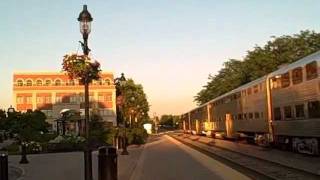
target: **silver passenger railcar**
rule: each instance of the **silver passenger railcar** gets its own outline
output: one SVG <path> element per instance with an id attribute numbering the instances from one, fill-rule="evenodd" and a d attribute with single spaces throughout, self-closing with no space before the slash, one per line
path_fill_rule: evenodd
<path id="1" fill-rule="evenodd" d="M 189 125 L 189 130 L 199 134 L 206 131 L 211 133 L 214 137 L 235 138 L 245 137 L 246 139 L 251 140 L 260 145 L 267 145 L 271 143 L 277 146 L 287 149 L 291 149 L 300 153 L 319 154 L 320 134 L 320 51 L 288 65 L 282 66 L 281 68 L 263 77 L 235 89 L 204 104 L 188 113 L 188 122 L 183 122 Z"/>

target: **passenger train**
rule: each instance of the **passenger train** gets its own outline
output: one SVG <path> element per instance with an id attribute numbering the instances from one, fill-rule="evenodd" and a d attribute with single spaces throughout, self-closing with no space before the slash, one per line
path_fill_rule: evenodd
<path id="1" fill-rule="evenodd" d="M 319 155 L 320 149 L 320 78 L 320 51 L 301 59 L 291 64 L 283 66 L 277 70 L 265 76 L 243 85 L 204 104 L 186 113 L 181 115 L 184 131 L 189 133 L 198 134 L 205 134 L 217 138 L 235 139 L 244 138 L 259 145 L 266 146 L 270 145 L 297 152 L 315 155 Z"/>

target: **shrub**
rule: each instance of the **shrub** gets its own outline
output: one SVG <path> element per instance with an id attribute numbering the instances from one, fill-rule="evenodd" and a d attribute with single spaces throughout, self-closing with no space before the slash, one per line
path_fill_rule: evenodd
<path id="1" fill-rule="evenodd" d="M 46 150 L 49 152 L 61 152 L 78 151 L 83 150 L 85 144 L 85 140 L 83 137 L 79 136 L 69 135 L 63 136 L 59 135 L 54 139 L 48 142 L 50 143 L 46 144 L 43 144 L 46 146 Z"/>
<path id="2" fill-rule="evenodd" d="M 127 131 L 128 144 L 144 144 L 148 136 L 148 135 L 145 129 L 143 128 L 131 128 L 133 129 L 129 129 L 129 131 Z"/>

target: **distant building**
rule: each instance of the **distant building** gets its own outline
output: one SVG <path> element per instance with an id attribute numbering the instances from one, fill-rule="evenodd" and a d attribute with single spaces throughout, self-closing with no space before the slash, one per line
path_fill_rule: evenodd
<path id="1" fill-rule="evenodd" d="M 24 112 L 30 109 L 34 110 L 38 109 L 45 113 L 47 117 L 47 121 L 53 125 L 53 129 L 56 129 L 56 123 L 54 123 L 56 119 L 60 118 L 60 112 L 64 109 L 70 109 L 79 111 L 82 118 L 84 118 L 84 86 L 80 84 L 77 80 L 71 80 L 65 73 L 51 72 L 18 72 L 13 74 L 13 100 L 16 110 Z M 104 121 L 106 121 L 108 125 L 116 125 L 116 110 L 115 99 L 116 101 L 115 87 L 113 84 L 113 73 L 103 72 L 99 81 L 94 81 L 89 88 L 90 112 L 94 111 L 99 113 L 102 117 Z"/>

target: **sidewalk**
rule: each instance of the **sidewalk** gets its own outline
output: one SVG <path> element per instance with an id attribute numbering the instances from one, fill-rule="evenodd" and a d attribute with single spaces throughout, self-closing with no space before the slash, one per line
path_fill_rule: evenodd
<path id="1" fill-rule="evenodd" d="M 199 142 L 208 146 L 212 145 L 230 150 L 241 153 L 247 155 L 256 157 L 262 159 L 264 159 L 280 164 L 297 169 L 300 169 L 315 174 L 320 175 L 320 157 L 315 157 L 286 151 L 282 151 L 275 149 L 269 149 L 257 146 L 246 144 L 238 143 L 230 141 L 210 138 L 202 136 L 196 136 L 188 134 L 174 134 L 174 136 L 179 138 L 193 140 L 191 141 Z"/>
<path id="2" fill-rule="evenodd" d="M 9 140 L 6 140 L 1 143 L 0 144 L 0 149 L 2 149 L 2 148 L 7 146 L 13 143 L 15 141 L 11 139 L 7 139 Z"/>
<path id="3" fill-rule="evenodd" d="M 72 152 L 68 153 L 54 153 L 48 154 L 28 155 L 29 164 L 18 164 L 21 156 L 17 155 L 9 156 L 9 165 L 18 167 L 23 169 L 24 173 L 20 179 L 23 180 L 84 180 L 84 167 L 83 152 Z M 119 180 L 125 180 L 129 179 L 143 150 L 143 146 L 128 146 L 129 155 L 120 155 L 120 152 L 118 152 L 118 174 Z M 98 180 L 97 173 L 97 152 L 93 152 L 92 158 L 93 162 L 93 176 L 94 180 Z"/>

